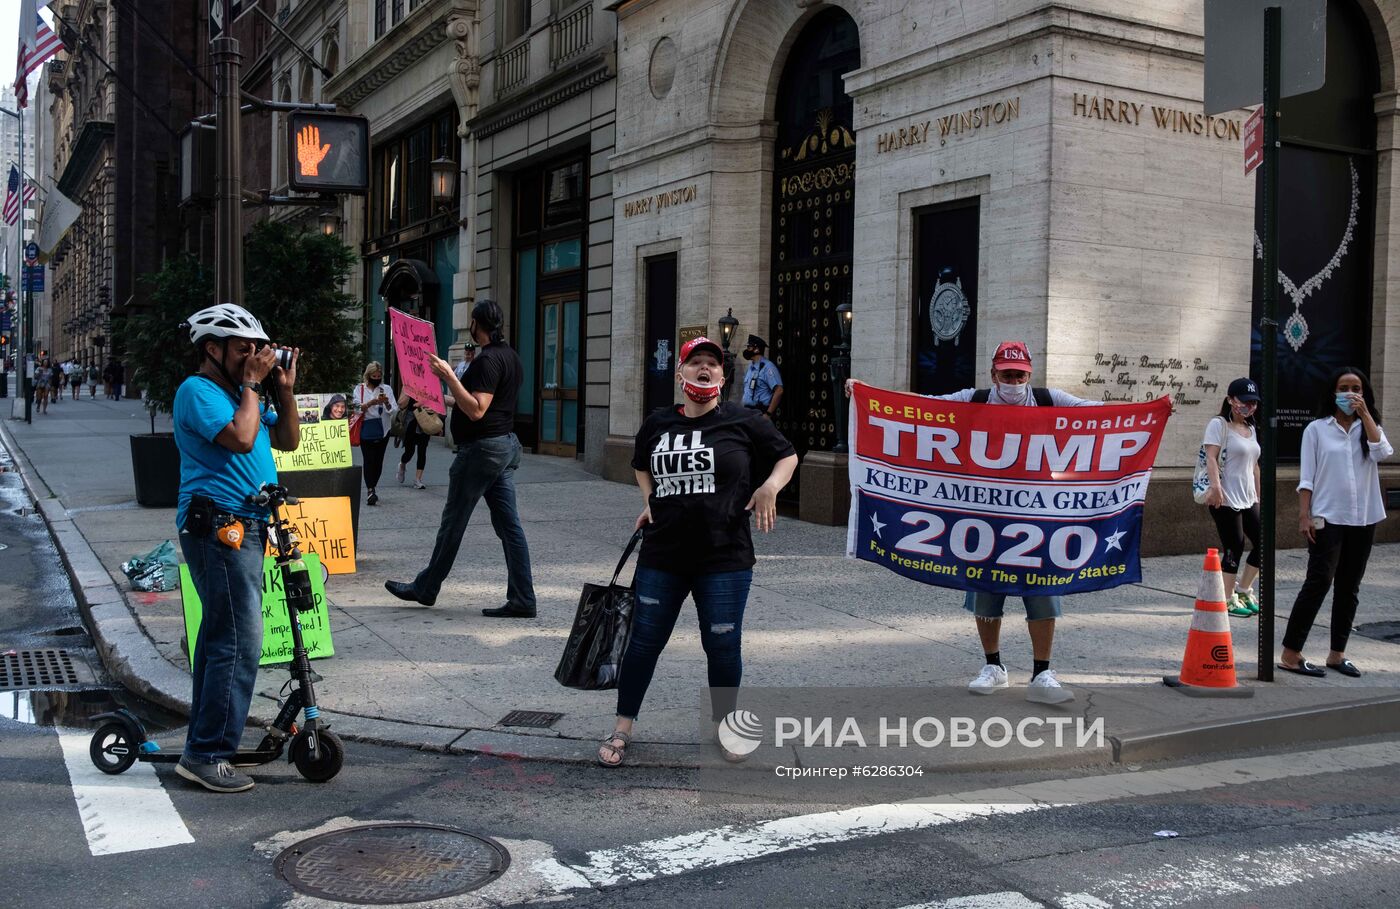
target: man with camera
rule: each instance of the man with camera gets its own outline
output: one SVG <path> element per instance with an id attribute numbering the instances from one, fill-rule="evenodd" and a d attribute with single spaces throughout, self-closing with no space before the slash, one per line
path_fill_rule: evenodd
<path id="1" fill-rule="evenodd" d="M 491 300 L 481 300 L 473 307 L 469 329 L 478 350 L 461 379 L 447 361 L 432 356 L 431 370 L 446 383 L 454 403 L 450 426 L 457 453 L 450 470 L 447 497 L 430 561 L 412 582 L 385 581 L 386 590 L 398 598 L 430 606 L 434 604 L 441 585 L 453 567 L 467 523 L 479 499 L 485 498 L 496 534 L 502 542 L 507 569 L 507 601 L 503 606 L 481 610 L 486 617 L 531 618 L 537 614 L 528 546 L 517 510 L 514 477 L 523 451 L 513 429 L 518 396 L 524 380 L 524 367 L 517 353 L 504 341 L 502 309 Z"/>
<path id="2" fill-rule="evenodd" d="M 202 606 L 202 619 L 193 648 L 191 714 L 185 749 L 176 767 L 177 775 L 217 793 L 251 790 L 254 781 L 231 766 L 247 717 L 262 651 L 262 581 L 268 510 L 250 501 L 263 485 L 278 480 L 271 448 L 292 452 L 300 441 L 294 390 L 298 350 L 273 347 L 259 321 L 240 305 L 220 304 L 196 312 L 187 322 L 200 359 L 198 372 L 181 383 L 173 404 L 175 438 L 181 454 L 181 477 L 177 514 L 181 548 Z"/>

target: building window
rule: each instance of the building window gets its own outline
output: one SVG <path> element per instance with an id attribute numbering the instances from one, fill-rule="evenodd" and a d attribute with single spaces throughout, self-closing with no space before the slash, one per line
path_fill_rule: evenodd
<path id="1" fill-rule="evenodd" d="M 523 36 L 528 30 L 531 24 L 530 17 L 531 0 L 501 0 L 501 15 L 499 20 L 502 24 L 503 32 L 501 45 L 503 46 Z"/>
<path id="2" fill-rule="evenodd" d="M 373 31 L 375 40 L 381 38 L 406 18 L 406 10 L 413 10 L 422 5 L 425 0 L 412 0 L 408 2 L 404 0 L 374 0 Z"/>
<path id="3" fill-rule="evenodd" d="M 303 65 L 300 84 L 300 96 L 298 100 L 303 103 L 309 103 L 315 101 L 314 78 L 314 73 L 311 65 Z"/>
<path id="4" fill-rule="evenodd" d="M 332 76 L 338 69 L 338 46 L 336 42 L 332 41 L 327 44 L 324 54 L 324 67 Z"/>
<path id="5" fill-rule="evenodd" d="M 544 216 L 545 227 L 552 227 L 579 221 L 583 216 L 584 191 L 583 186 L 583 162 L 576 161 L 548 170 L 546 177 L 546 202 Z"/>
<path id="6" fill-rule="evenodd" d="M 384 36 L 387 30 L 386 12 L 387 0 L 374 0 L 374 36 L 376 40 Z"/>
<path id="7" fill-rule="evenodd" d="M 378 237 L 431 220 L 435 214 L 432 204 L 430 161 L 435 157 L 457 158 L 457 116 L 455 108 L 451 108 L 404 133 L 379 145 L 374 151 L 370 207 L 371 237 Z"/>

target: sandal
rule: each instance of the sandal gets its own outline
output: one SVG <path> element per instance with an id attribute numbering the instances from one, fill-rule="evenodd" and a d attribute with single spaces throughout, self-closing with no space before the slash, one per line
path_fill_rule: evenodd
<path id="1" fill-rule="evenodd" d="M 600 752 L 595 758 L 597 765 L 611 769 L 622 766 L 626 759 L 626 751 L 631 741 L 631 734 L 619 731 L 615 731 L 600 742 Z M 605 760 L 602 752 L 603 748 L 611 755 L 616 757 L 615 761 Z M 620 745 L 612 744 L 619 741 Z"/>
<path id="2" fill-rule="evenodd" d="M 1349 659 L 1344 659 L 1338 663 L 1326 663 L 1327 667 L 1345 676 L 1353 678 L 1359 678 L 1362 673 Z"/>
<path id="3" fill-rule="evenodd" d="M 1298 666 L 1291 667 L 1281 662 L 1277 664 L 1278 668 L 1293 673 L 1310 677 L 1318 678 L 1325 677 L 1326 673 L 1325 670 L 1305 660 L 1301 660 Z"/>

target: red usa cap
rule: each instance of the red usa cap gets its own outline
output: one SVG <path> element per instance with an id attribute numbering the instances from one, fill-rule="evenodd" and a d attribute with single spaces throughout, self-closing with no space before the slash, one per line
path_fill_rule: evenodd
<path id="1" fill-rule="evenodd" d="M 1008 341 L 1000 344 L 995 353 L 992 366 L 994 370 L 1011 369 L 1030 372 L 1032 368 L 1031 358 L 1024 342 L 1016 341 Z"/>
<path id="2" fill-rule="evenodd" d="M 700 336 L 690 340 L 681 347 L 679 357 L 679 363 L 684 364 L 696 350 L 709 350 L 722 364 L 723 360 L 723 352 L 718 344 L 704 336 Z"/>

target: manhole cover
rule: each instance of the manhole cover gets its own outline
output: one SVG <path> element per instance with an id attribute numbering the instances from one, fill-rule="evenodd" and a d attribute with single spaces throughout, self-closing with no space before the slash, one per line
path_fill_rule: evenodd
<path id="1" fill-rule="evenodd" d="M 68 651 L 60 649 L 38 649 L 34 650 L 13 650 L 0 654 L 0 689 L 14 689 L 77 684 L 79 680 L 73 661 Z"/>
<path id="2" fill-rule="evenodd" d="M 562 713 L 538 711 L 514 710 L 509 713 L 499 721 L 498 725 L 535 728 L 549 728 L 563 717 Z"/>
<path id="3" fill-rule="evenodd" d="M 1354 627 L 1353 632 L 1366 637 L 1391 643 L 1400 644 L 1400 622 L 1394 621 L 1361 624 Z"/>
<path id="4" fill-rule="evenodd" d="M 277 856 L 274 863 L 276 874 L 300 893 L 343 902 L 384 905 L 438 899 L 478 889 L 501 875 L 509 866 L 509 853 L 494 840 L 443 826 L 406 823 L 362 826 L 318 835 L 289 847 Z"/>

